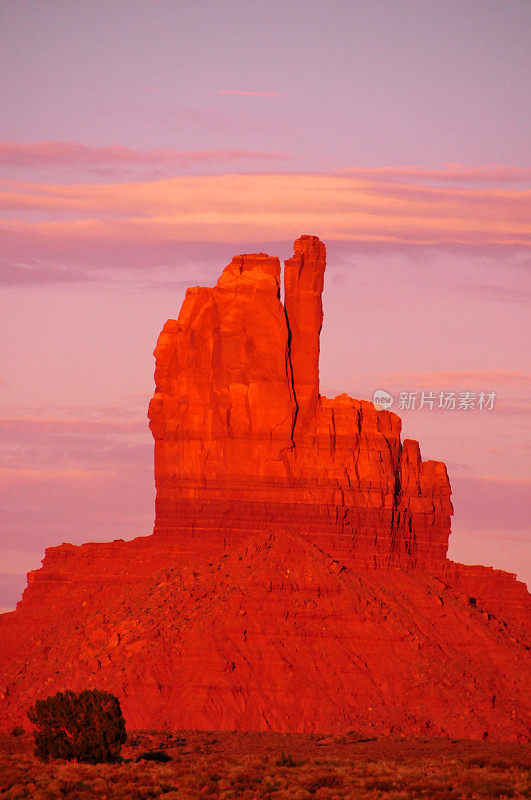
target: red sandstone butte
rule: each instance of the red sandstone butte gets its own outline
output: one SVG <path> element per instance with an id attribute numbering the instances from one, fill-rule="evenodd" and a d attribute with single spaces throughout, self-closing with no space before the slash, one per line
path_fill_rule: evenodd
<path id="1" fill-rule="evenodd" d="M 529 594 L 513 575 L 479 566 L 461 566 L 446 559 L 452 509 L 446 465 L 421 459 L 418 442 L 401 439 L 399 417 L 343 394 L 331 400 L 320 395 L 318 375 L 325 248 L 316 236 L 301 236 L 284 270 L 284 305 L 280 299 L 280 260 L 263 254 L 236 256 L 213 287 L 188 289 L 178 319 L 166 322 L 156 347 L 155 392 L 148 411 L 155 445 L 156 517 L 154 535 L 129 541 L 48 548 L 41 569 L 28 574 L 28 585 L 16 611 L 0 616 L 0 725 L 4 730 L 25 721 L 26 710 L 36 699 L 66 688 L 99 687 L 119 696 L 129 727 L 341 732 L 355 729 L 377 735 L 439 735 L 520 739 L 530 738 L 529 655 Z"/>

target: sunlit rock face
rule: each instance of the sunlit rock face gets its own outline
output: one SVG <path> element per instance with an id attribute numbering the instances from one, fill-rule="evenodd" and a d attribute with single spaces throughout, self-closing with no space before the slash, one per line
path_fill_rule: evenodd
<path id="1" fill-rule="evenodd" d="M 319 394 L 319 337 L 323 320 L 322 299 L 326 257 L 325 246 L 315 236 L 303 236 L 294 243 L 294 256 L 284 264 L 284 306 L 280 300 L 280 261 L 263 254 L 237 256 L 224 270 L 215 288 L 188 289 L 178 320 L 167 321 L 156 347 L 156 391 L 148 410 L 155 439 L 156 534 L 169 536 L 191 527 L 209 532 L 226 528 L 261 529 L 289 528 L 307 536 L 312 543 L 330 546 L 359 565 L 415 567 L 439 564 L 445 559 L 450 529 L 450 487 L 444 463 L 422 460 L 417 442 L 400 440 L 401 419 L 389 412 L 376 410 L 372 404 L 342 395 L 331 400 Z"/>
<path id="2" fill-rule="evenodd" d="M 530 739 L 530 596 L 513 575 L 483 567 L 457 565 L 446 558 L 451 516 L 450 487 L 444 463 L 421 460 L 418 443 L 400 439 L 400 418 L 344 394 L 331 400 L 319 394 L 319 336 L 323 319 L 321 299 L 326 259 L 324 246 L 315 236 L 302 236 L 284 268 L 284 305 L 280 299 L 281 270 L 278 259 L 262 254 L 235 256 L 213 288 L 189 288 L 178 319 L 166 322 L 156 348 L 155 393 L 148 410 L 155 443 L 156 515 L 155 534 L 133 540 L 48 548 L 41 569 L 28 574 L 28 585 L 16 611 L 0 616 L 0 730 L 27 723 L 26 712 L 36 699 L 66 689 L 101 688 L 118 695 L 129 728 L 217 729 L 340 732 L 355 730 L 371 735 L 426 735 L 481 738 Z"/>

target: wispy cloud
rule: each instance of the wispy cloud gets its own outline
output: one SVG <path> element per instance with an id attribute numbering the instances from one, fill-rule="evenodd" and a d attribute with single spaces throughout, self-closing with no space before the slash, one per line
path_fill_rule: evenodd
<path id="1" fill-rule="evenodd" d="M 413 166 L 395 166 L 371 168 L 355 167 L 342 168 L 336 171 L 350 174 L 354 176 L 369 178 L 373 180 L 398 181 L 418 180 L 435 182 L 454 183 L 503 183 L 516 184 L 527 183 L 531 181 L 531 168 L 524 168 L 512 165 L 497 164 L 474 166 L 449 163 L 438 169 L 421 168 Z"/>
<path id="2" fill-rule="evenodd" d="M 499 369 L 485 369 L 483 370 L 455 370 L 403 371 L 391 373 L 374 373 L 374 377 L 381 380 L 386 380 L 393 385 L 399 384 L 404 387 L 410 386 L 427 388 L 461 386 L 474 387 L 489 387 L 494 388 L 502 386 L 523 387 L 531 384 L 531 374 L 523 371 Z"/>
<path id="3" fill-rule="evenodd" d="M 452 189 L 373 183 L 345 176 L 293 174 L 274 174 L 183 176 L 152 181 L 140 181 L 117 184 L 52 185 L 5 181 L 0 184 L 0 205 L 7 211 L 44 211 L 42 221 L 23 224 L 17 220 L 4 222 L 5 233 L 21 231 L 43 235 L 49 234 L 58 240 L 63 236 L 113 238 L 146 228 L 154 238 L 168 238 L 180 240 L 241 241 L 285 239 L 295 230 L 311 228 L 330 238 L 351 241 L 367 241 L 423 243 L 493 243 L 527 245 L 531 242 L 528 220 L 531 193 L 504 189 Z M 64 222 L 64 214 L 76 215 L 79 219 Z"/>
<path id="4" fill-rule="evenodd" d="M 125 417 L 101 416 L 90 418 L 81 416 L 82 408 L 76 417 L 64 409 L 62 417 L 58 408 L 59 415 L 38 417 L 26 416 L 0 418 L 0 474 L 3 480 L 91 480 L 126 470 L 121 461 L 133 461 L 137 457 L 141 463 L 147 451 L 151 450 L 151 438 L 144 416 Z"/>
<path id="5" fill-rule="evenodd" d="M 186 151 L 169 148 L 142 150 L 117 145 L 101 146 L 87 145 L 75 142 L 45 141 L 26 143 L 4 141 L 0 143 L 0 165 L 6 168 L 17 169 L 31 169 L 51 167 L 67 167 L 99 174 L 104 171 L 108 174 L 129 168 L 150 167 L 168 172 L 185 166 L 207 164 L 232 164 L 236 162 L 280 162 L 290 158 L 289 154 L 230 149 L 202 151 Z"/>
<path id="6" fill-rule="evenodd" d="M 254 91 L 234 90 L 220 90 L 215 92 L 216 95 L 236 95 L 256 97 L 281 97 L 286 96 L 280 93 L 274 92 L 258 92 Z"/>
<path id="7" fill-rule="evenodd" d="M 115 474 L 111 471 L 105 470 L 60 469 L 35 469 L 27 468 L 25 469 L 12 467 L 10 468 L 0 468 L 0 477 L 5 481 L 9 480 L 22 481 L 20 480 L 37 481 L 63 480 L 68 481 L 91 481 L 95 478 L 104 479 Z"/>
<path id="8" fill-rule="evenodd" d="M 482 283 L 466 283 L 459 287 L 487 300 L 505 302 L 510 302 L 527 303 L 531 302 L 531 291 L 525 289 L 521 287 L 511 286 L 500 286 Z"/>
<path id="9" fill-rule="evenodd" d="M 324 241 L 365 248 L 439 247 L 523 251 L 531 242 L 529 222 L 531 192 L 516 188 L 435 186 L 349 175 L 263 172 L 250 174 L 189 175 L 122 182 L 41 183 L 7 179 L 0 182 L 0 207 L 3 211 L 0 228 L 3 243 L 0 267 L 4 282 L 23 284 L 82 279 L 93 280 L 92 272 L 122 266 L 132 269 L 175 263 L 176 258 L 188 258 L 191 243 L 224 245 L 230 242 L 244 251 L 273 242 L 286 241 L 303 232 L 317 233 Z M 103 154 L 76 148 L 57 151 L 54 157 L 75 160 L 79 154 L 89 164 L 95 163 Z M 104 156 L 128 163 L 146 156 L 120 147 Z M 40 159 L 47 151 L 11 153 L 13 158 Z M 152 158 L 177 158 L 158 150 Z"/>
<path id="10" fill-rule="evenodd" d="M 32 431 L 31 436 L 35 436 L 36 431 L 58 432 L 63 435 L 67 432 L 73 432 L 83 436 L 89 433 L 126 434 L 145 429 L 144 419 L 140 420 L 136 417 L 128 419 L 112 417 L 108 418 L 102 417 L 91 419 L 86 417 L 65 415 L 61 416 L 31 417 L 33 416 L 5 418 L 0 418 L 0 430 L 5 437 L 12 432 L 18 433 Z"/>
<path id="11" fill-rule="evenodd" d="M 25 580 L 11 581 L 5 573 L 24 573 L 29 569 L 38 567 L 44 548 L 65 541 L 76 543 L 127 538 L 151 533 L 153 520 L 153 442 L 144 416 L 128 415 L 127 407 L 33 409 L 35 415 L 44 412 L 47 416 L 31 417 L 28 412 L 22 417 L 11 416 L 0 420 L 0 491 L 2 503 L 2 564 L 5 574 L 0 574 L 0 605 L 13 606 L 25 586 Z M 94 418 L 83 418 L 87 413 L 94 414 Z"/>
<path id="12" fill-rule="evenodd" d="M 454 505 L 454 518 L 453 523 L 456 528 L 463 528 L 473 531 L 498 531 L 506 537 L 524 537 L 529 543 L 529 496 L 531 481 L 522 479 L 510 479 L 487 475 L 475 477 L 455 475 L 451 480 L 453 493 L 452 498 Z M 525 564 L 520 565 L 529 578 L 531 574 L 531 559 L 528 551 Z"/>
<path id="13" fill-rule="evenodd" d="M 502 414 L 508 417 L 523 417 L 527 423 L 531 415 L 531 400 L 528 398 L 506 398 L 504 397 L 496 403 L 496 410 L 497 414 Z M 529 445 L 525 443 L 519 444 L 519 449 L 522 450 L 529 449 Z"/>

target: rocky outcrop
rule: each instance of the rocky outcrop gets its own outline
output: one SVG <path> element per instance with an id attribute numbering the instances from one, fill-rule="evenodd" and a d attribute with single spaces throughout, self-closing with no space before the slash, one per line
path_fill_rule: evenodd
<path id="1" fill-rule="evenodd" d="M 0 617 L 1 664 L 0 725 L 6 730 L 25 720 L 25 710 L 36 698 L 67 688 L 103 688 L 118 695 L 129 728 L 184 728 L 340 732 L 356 729 L 368 735 L 444 735 L 475 738 L 522 739 L 529 737 L 529 644 L 525 626 L 508 611 L 499 616 L 476 582 L 472 601 L 464 579 L 456 589 L 448 581 L 423 570 L 355 569 L 299 534 L 230 531 L 207 534 L 202 529 L 173 540 L 153 536 L 128 542 L 57 547 L 47 550 L 43 568 L 33 573 L 17 611 Z M 491 571 L 480 580 L 484 586 L 511 593 L 514 610 L 528 599 L 524 586 L 503 573 Z"/>
<path id="2" fill-rule="evenodd" d="M 399 417 L 344 395 L 329 400 L 319 394 L 319 337 L 323 318 L 321 298 L 326 260 L 325 247 L 315 236 L 304 236 L 295 242 L 295 255 L 285 263 L 284 307 L 280 300 L 280 261 L 263 254 L 236 257 L 224 270 L 215 288 L 188 289 L 178 320 L 167 321 L 156 347 L 156 391 L 148 410 L 155 442 L 156 535 L 174 536 L 186 529 L 216 530 L 231 528 L 274 530 L 276 526 L 305 533 L 314 544 L 334 539 L 334 549 L 344 558 L 353 558 L 358 565 L 416 567 L 441 564 L 445 557 L 450 529 L 450 487 L 444 463 L 421 460 L 418 443 L 407 440 L 401 445 Z"/>
<path id="3" fill-rule="evenodd" d="M 316 237 L 302 236 L 284 270 L 284 302 L 280 302 L 280 261 L 264 254 L 236 256 L 224 270 L 215 288 L 189 288 L 178 319 L 166 322 L 156 347 L 156 390 L 148 411 L 155 444 L 156 518 L 154 535 L 130 541 L 49 548 L 41 569 L 31 573 L 18 611 L 0 616 L 0 728 L 7 729 L 22 721 L 34 699 L 67 688 L 99 687 L 118 694 L 129 727 L 342 732 L 355 729 L 376 734 L 410 734 L 529 739 L 529 593 L 512 575 L 487 568 L 457 565 L 446 558 L 451 516 L 450 487 L 444 463 L 422 460 L 417 441 L 401 441 L 399 417 L 344 395 L 331 399 L 320 396 L 318 373 L 325 249 Z"/>

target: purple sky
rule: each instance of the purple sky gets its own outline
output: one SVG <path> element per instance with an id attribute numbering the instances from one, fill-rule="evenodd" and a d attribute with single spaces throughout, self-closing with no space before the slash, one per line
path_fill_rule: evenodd
<path id="1" fill-rule="evenodd" d="M 529 535 L 529 180 L 529 46 L 531 5 L 510 0 L 394 2 L 194 2 L 162 0 L 4 0 L 0 7 L 0 206 L 0 342 L 0 472 L 1 478 L 0 609 L 12 608 L 23 589 L 26 571 L 39 565 L 46 545 L 149 534 L 153 521 L 152 440 L 144 417 L 153 385 L 153 349 L 164 320 L 177 315 L 187 285 L 212 284 L 234 253 L 261 251 L 288 258 L 293 240 L 303 233 L 317 234 L 329 248 L 321 363 L 321 392 L 372 399 L 374 389 L 388 389 L 398 400 L 399 391 L 497 392 L 494 410 L 415 410 L 402 412 L 405 435 L 420 440 L 423 457 L 447 461 L 455 509 L 450 551 L 452 558 L 502 567 L 531 582 Z"/>

